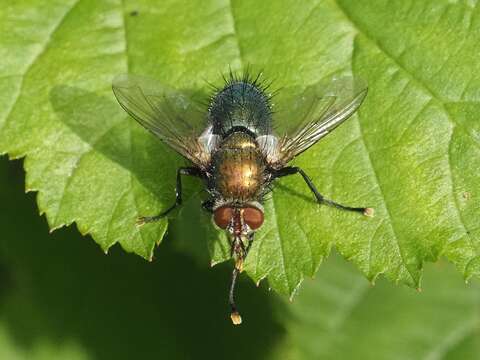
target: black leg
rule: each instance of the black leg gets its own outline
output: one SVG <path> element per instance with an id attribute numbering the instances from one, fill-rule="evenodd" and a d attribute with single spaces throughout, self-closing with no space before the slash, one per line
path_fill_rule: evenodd
<path id="1" fill-rule="evenodd" d="M 212 199 L 208 199 L 208 200 L 203 201 L 201 205 L 204 210 L 210 213 L 213 213 L 213 209 L 214 203 Z"/>
<path id="2" fill-rule="evenodd" d="M 201 177 L 202 175 L 201 171 L 197 168 L 191 167 L 181 167 L 177 169 L 176 184 L 176 190 L 175 188 L 176 195 L 176 199 L 174 204 L 164 211 L 158 215 L 152 216 L 139 217 L 137 220 L 137 225 L 142 225 L 146 223 L 149 223 L 157 221 L 167 215 L 179 205 L 182 203 L 182 187 L 181 176 L 184 175 Z"/>
<path id="3" fill-rule="evenodd" d="M 373 208 L 356 207 L 352 207 L 346 206 L 324 198 L 318 191 L 313 183 L 306 173 L 302 169 L 298 167 L 291 167 L 289 166 L 274 172 L 273 177 L 276 178 L 297 174 L 297 173 L 301 175 L 311 191 L 313 192 L 318 202 L 344 210 L 358 212 L 362 213 L 367 216 L 373 216 Z"/>

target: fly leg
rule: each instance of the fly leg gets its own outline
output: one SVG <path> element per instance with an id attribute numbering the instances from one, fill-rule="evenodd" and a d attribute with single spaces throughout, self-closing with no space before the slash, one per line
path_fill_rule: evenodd
<path id="1" fill-rule="evenodd" d="M 213 208 L 214 204 L 213 200 L 209 199 L 204 201 L 203 201 L 201 205 L 204 210 L 210 213 L 213 213 Z"/>
<path id="2" fill-rule="evenodd" d="M 299 167 L 289 166 L 279 170 L 274 173 L 274 178 L 278 178 L 291 175 L 297 174 L 297 173 L 301 175 L 309 188 L 315 195 L 316 199 L 319 203 L 328 205 L 339 209 L 344 210 L 362 213 L 366 216 L 373 216 L 374 212 L 374 208 L 362 207 L 354 207 L 346 206 L 324 198 L 318 191 L 313 183 L 306 173 Z"/>
<path id="3" fill-rule="evenodd" d="M 182 187 L 181 176 L 184 175 L 202 177 L 202 172 L 198 168 L 192 167 L 181 167 L 177 169 L 176 186 L 175 190 L 176 196 L 175 203 L 167 209 L 162 212 L 158 215 L 152 216 L 139 217 L 136 222 L 138 226 L 144 225 L 145 223 L 149 223 L 157 221 L 167 215 L 178 206 L 182 204 Z"/>
<path id="4" fill-rule="evenodd" d="M 247 246 L 245 250 L 245 257 L 247 256 L 250 250 L 251 246 L 253 242 L 254 236 L 255 233 L 253 232 L 248 235 L 248 242 Z"/>

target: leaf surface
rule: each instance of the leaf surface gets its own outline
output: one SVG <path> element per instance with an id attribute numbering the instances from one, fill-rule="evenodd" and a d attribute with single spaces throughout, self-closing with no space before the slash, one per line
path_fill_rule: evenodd
<path id="1" fill-rule="evenodd" d="M 324 196 L 346 205 L 375 207 L 376 216 L 371 219 L 315 204 L 301 177 L 281 179 L 266 204 L 266 223 L 258 234 L 246 264 L 246 272 L 257 282 L 266 277 L 274 290 L 292 296 L 305 276 L 313 276 L 334 245 L 373 282 L 381 273 L 392 281 L 420 287 L 423 263 L 444 256 L 468 279 L 480 273 L 478 214 L 479 210 L 480 126 L 478 121 L 480 90 L 478 51 L 480 20 L 475 2 L 361 0 L 318 1 L 307 4 L 284 0 L 275 2 L 233 1 L 207 1 L 200 6 L 188 1 L 98 1 L 74 0 L 46 5 L 34 0 L 7 4 L 0 14 L 0 55 L 0 152 L 15 158 L 26 157 L 27 189 L 38 191 L 37 204 L 53 229 L 75 222 L 82 233 L 89 233 L 105 252 L 115 243 L 150 260 L 167 229 L 167 219 L 139 228 L 134 226 L 136 216 L 156 214 L 173 203 L 175 169 L 184 162 L 127 116 L 115 102 L 110 89 L 111 80 L 119 73 L 146 75 L 178 89 L 203 90 L 208 87 L 205 80 L 218 83 L 221 72 L 242 70 L 249 65 L 266 70 L 277 87 L 306 87 L 334 74 L 352 74 L 368 81 L 369 93 L 358 114 L 294 162 L 305 170 Z M 213 263 L 228 259 L 228 242 L 199 210 L 187 212 L 201 219 L 191 231 L 205 234 Z M 198 206 L 203 195 L 199 183 L 188 182 L 185 194 L 192 194 L 187 208 Z M 194 236 L 184 241 L 189 248 L 199 247 Z M 186 216 L 179 216 L 185 228 L 193 225 Z"/>

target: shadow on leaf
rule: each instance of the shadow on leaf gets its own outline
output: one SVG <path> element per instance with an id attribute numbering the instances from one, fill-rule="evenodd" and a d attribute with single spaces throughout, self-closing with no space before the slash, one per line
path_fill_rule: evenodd
<path id="1" fill-rule="evenodd" d="M 114 100 L 104 96 L 77 88 L 68 86 L 55 86 L 50 93 L 51 103 L 60 120 L 64 123 L 85 142 L 89 144 L 95 150 L 132 173 L 147 189 L 160 198 L 174 198 L 173 189 L 176 168 L 182 164 L 182 158 L 164 145 L 157 139 L 151 135 L 125 113 Z M 170 191 L 166 192 L 167 187 Z"/>

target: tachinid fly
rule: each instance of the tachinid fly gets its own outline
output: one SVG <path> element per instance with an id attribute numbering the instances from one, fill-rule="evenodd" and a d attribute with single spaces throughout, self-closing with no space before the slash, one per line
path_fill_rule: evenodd
<path id="1" fill-rule="evenodd" d="M 345 206 L 324 198 L 317 190 L 312 181 L 301 168 L 287 165 L 292 159 L 306 150 L 350 117 L 361 104 L 367 92 L 367 87 L 360 81 L 351 77 L 336 78 L 296 91 L 288 91 L 290 98 L 279 102 L 280 108 L 273 111 L 272 95 L 267 92 L 268 84 L 260 80 L 261 73 L 254 79 L 247 74 L 237 77 L 231 73 L 221 88 L 215 88 L 207 109 L 201 107 L 194 94 L 175 90 L 147 79 L 129 75 L 118 76 L 113 83 L 114 94 L 124 110 L 143 126 L 188 160 L 191 165 L 177 169 L 175 203 L 158 215 L 138 218 L 137 225 L 153 222 L 165 216 L 182 203 L 182 176 L 186 175 L 201 178 L 210 197 L 201 204 L 203 208 L 213 214 L 213 221 L 218 227 L 227 231 L 230 240 L 231 254 L 235 261 L 229 295 L 233 324 L 241 324 L 241 318 L 234 302 L 234 289 L 237 276 L 243 269 L 243 264 L 254 239 L 255 231 L 261 227 L 264 220 L 263 201 L 266 194 L 272 189 L 273 181 L 284 176 L 297 174 L 301 176 L 319 203 L 372 216 L 374 210 L 370 208 Z"/>

